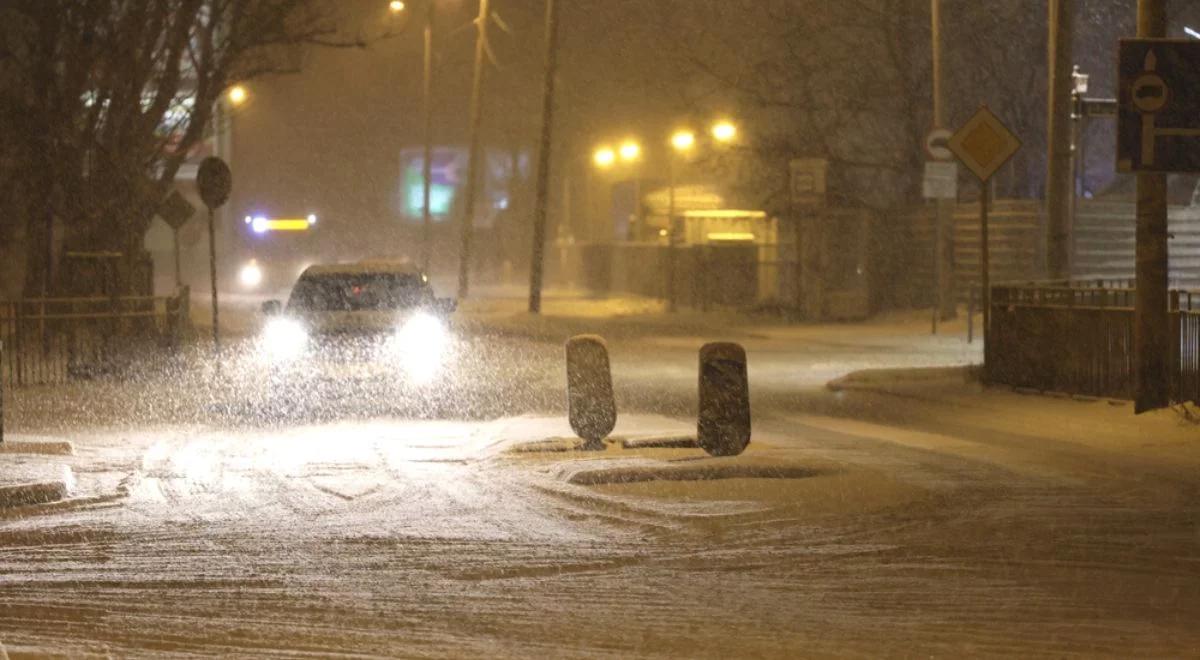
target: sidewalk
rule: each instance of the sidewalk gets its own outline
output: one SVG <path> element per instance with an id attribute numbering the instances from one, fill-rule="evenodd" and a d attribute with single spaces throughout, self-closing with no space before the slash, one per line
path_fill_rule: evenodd
<path id="1" fill-rule="evenodd" d="M 970 439 L 974 442 L 1016 446 L 1030 445 L 1049 452 L 1092 451 L 1102 461 L 1105 456 L 1128 455 L 1176 468 L 1200 469 L 1200 416 L 1194 406 L 1179 406 L 1135 416 L 1132 402 L 1051 394 L 1018 392 L 1006 386 L 983 386 L 978 380 L 978 367 L 969 368 L 872 370 L 853 373 L 830 382 L 829 389 L 840 394 L 848 406 L 836 416 L 852 418 L 869 424 L 880 424 Z"/>
<path id="2" fill-rule="evenodd" d="M 815 323 L 787 320 L 776 314 L 721 308 L 704 311 L 687 308 L 668 313 L 664 300 L 627 294 L 596 296 L 577 290 L 552 289 L 543 294 L 541 315 L 528 313 L 527 291 L 520 287 L 497 287 L 476 288 L 470 298 L 461 302 L 455 319 L 462 327 L 480 332 L 549 341 L 564 340 L 575 334 L 588 333 L 615 339 L 632 339 L 644 337 L 720 337 L 728 340 L 751 339 L 792 339 L 834 335 L 846 338 L 894 335 L 924 338 L 931 337 L 930 311 L 910 310 L 883 313 L 859 322 L 825 322 Z M 938 338 L 965 342 L 967 329 L 966 317 L 961 314 L 957 320 L 940 324 Z M 974 346 L 981 346 L 977 337 Z"/>

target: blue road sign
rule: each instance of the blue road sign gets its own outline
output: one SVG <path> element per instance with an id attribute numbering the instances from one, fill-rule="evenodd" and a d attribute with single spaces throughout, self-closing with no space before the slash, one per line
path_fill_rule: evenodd
<path id="1" fill-rule="evenodd" d="M 1121 172 L 1200 172 L 1200 41 L 1165 39 L 1126 39 L 1120 41 L 1119 62 L 1117 170 Z"/>

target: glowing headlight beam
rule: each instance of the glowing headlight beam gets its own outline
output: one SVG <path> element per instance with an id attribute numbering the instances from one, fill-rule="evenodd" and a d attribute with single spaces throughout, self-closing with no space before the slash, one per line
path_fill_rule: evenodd
<path id="1" fill-rule="evenodd" d="M 260 285 L 263 279 L 263 274 L 262 270 L 255 260 L 251 260 L 240 269 L 238 277 L 241 284 L 248 289 L 253 289 Z"/>
<path id="2" fill-rule="evenodd" d="M 308 342 L 308 332 L 300 322 L 289 318 L 272 318 L 266 325 L 260 338 L 259 347 L 260 352 L 272 363 L 284 363 L 292 361 L 301 356 L 307 348 Z"/>
<path id="3" fill-rule="evenodd" d="M 448 332 L 443 322 L 431 314 L 420 312 L 409 318 L 397 331 L 392 340 L 392 353 L 398 359 L 400 367 L 413 382 L 423 384 L 430 382 L 437 376 L 443 366 L 449 341 Z"/>

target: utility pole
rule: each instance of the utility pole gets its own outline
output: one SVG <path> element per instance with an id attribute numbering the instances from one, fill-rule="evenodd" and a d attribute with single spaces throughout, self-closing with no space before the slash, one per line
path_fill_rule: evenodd
<path id="1" fill-rule="evenodd" d="M 540 313 L 543 282 L 544 255 L 552 140 L 555 80 L 557 65 L 558 3 L 554 0 L 547 0 L 545 22 L 545 51 L 542 123 L 536 184 L 532 255 L 530 272 L 529 313 Z"/>
<path id="2" fill-rule="evenodd" d="M 480 136 L 482 93 L 485 73 L 485 54 L 488 23 L 490 19 L 489 0 L 480 0 L 480 8 L 477 23 L 477 37 L 474 61 L 474 71 L 472 93 L 470 105 L 470 139 L 468 173 L 463 212 L 461 222 L 458 288 L 458 298 L 463 299 L 468 298 L 476 196 L 481 167 L 480 159 Z"/>
<path id="3" fill-rule="evenodd" d="M 1046 190 L 1047 242 L 1047 264 L 1049 278 L 1055 280 L 1066 280 L 1070 279 L 1071 241 L 1070 193 L 1072 184 L 1071 160 L 1072 50 L 1075 0 L 1049 0 L 1048 67 L 1049 80 L 1048 109 L 1048 165 Z"/>
<path id="4" fill-rule="evenodd" d="M 433 112 L 432 91 L 433 27 L 436 0 L 427 0 L 427 5 L 424 30 L 424 60 L 423 91 L 424 109 L 423 194 L 423 224 L 422 271 L 428 275 L 431 267 L 432 247 L 431 183 L 433 142 L 432 125 Z"/>
<path id="5" fill-rule="evenodd" d="M 1137 178 L 1135 338 L 1135 412 L 1140 413 L 1169 405 L 1168 355 L 1169 351 L 1168 272 L 1167 198 L 1167 174 L 1159 172 L 1138 172 Z M 1165 0 L 1138 0 L 1137 33 L 1138 38 L 1164 38 L 1167 26 Z"/>
<path id="6" fill-rule="evenodd" d="M 954 200 L 938 199 L 936 203 L 935 236 L 936 305 L 934 331 L 938 319 L 947 320 L 955 318 L 957 303 L 955 299 L 953 275 L 954 266 L 953 233 Z M 933 119 L 934 128 L 945 128 L 942 61 L 941 16 L 941 0 L 931 0 Z"/>
<path id="7" fill-rule="evenodd" d="M 677 312 L 676 272 L 677 266 L 675 217 L 677 212 L 676 205 L 676 188 L 677 184 L 675 160 L 676 155 L 673 149 L 668 157 L 667 164 L 669 184 L 668 191 L 668 207 L 667 220 L 668 244 L 667 276 L 666 291 L 668 303 L 668 312 Z"/>

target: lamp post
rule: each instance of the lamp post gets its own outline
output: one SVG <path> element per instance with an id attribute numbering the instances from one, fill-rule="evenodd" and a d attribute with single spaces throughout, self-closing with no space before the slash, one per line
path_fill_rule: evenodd
<path id="1" fill-rule="evenodd" d="M 668 247 L 667 282 L 666 290 L 668 299 L 668 312 L 676 311 L 677 297 L 676 286 L 676 242 L 677 238 L 676 219 L 676 170 L 675 163 L 676 157 L 691 152 L 695 145 L 695 134 L 689 130 L 684 129 L 674 132 L 671 138 L 672 151 L 668 161 L 668 178 L 669 176 L 667 229 Z"/>
<path id="2" fill-rule="evenodd" d="M 486 69 L 485 56 L 488 23 L 491 19 L 488 0 L 479 0 L 479 14 L 476 21 L 476 44 L 474 58 L 474 71 L 469 116 L 469 156 L 467 182 L 460 231 L 460 246 L 458 282 L 458 297 L 463 300 L 468 296 L 476 195 L 481 168 L 480 135 L 482 95 Z"/>
<path id="3" fill-rule="evenodd" d="M 631 219 L 632 226 L 627 233 L 626 239 L 636 239 L 643 230 L 644 218 L 642 213 L 641 194 L 642 183 L 640 169 L 635 169 L 633 181 L 634 185 L 634 211 Z M 635 166 L 641 158 L 641 146 L 635 139 L 627 139 L 620 146 L 617 152 L 622 162 L 631 166 Z"/>
<path id="4" fill-rule="evenodd" d="M 433 138 L 433 103 L 432 99 L 433 79 L 433 28 L 436 0 L 426 0 L 423 31 L 423 78 L 422 82 L 423 124 L 424 136 L 422 162 L 422 233 L 421 266 L 423 272 L 428 273 L 431 267 L 432 251 L 432 223 L 431 200 Z M 406 12 L 406 4 L 401 0 L 390 0 L 388 10 L 394 15 Z"/>
<path id="5" fill-rule="evenodd" d="M 1075 252 L 1075 232 L 1078 210 L 1078 198 L 1085 194 L 1086 179 L 1083 175 L 1086 169 L 1084 142 L 1081 138 L 1082 130 L 1086 130 L 1086 122 L 1085 95 L 1089 87 L 1089 75 L 1081 72 L 1079 66 L 1075 65 L 1072 70 L 1070 155 L 1072 184 L 1068 198 L 1068 223 L 1067 232 L 1069 242 L 1066 267 L 1068 273 L 1072 272 Z"/>

